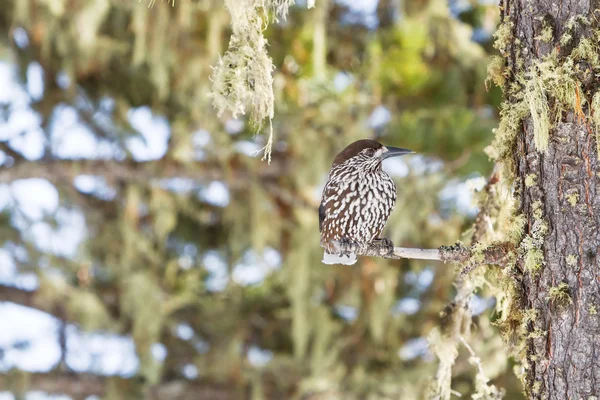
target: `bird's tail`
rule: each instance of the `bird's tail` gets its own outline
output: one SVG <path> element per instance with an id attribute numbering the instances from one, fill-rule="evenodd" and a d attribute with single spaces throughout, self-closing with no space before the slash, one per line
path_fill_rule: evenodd
<path id="1" fill-rule="evenodd" d="M 351 265 L 355 264 L 357 260 L 357 256 L 355 254 L 341 255 L 328 253 L 327 251 L 324 251 L 322 262 L 325 264 L 330 265 L 340 264 L 345 265 Z"/>

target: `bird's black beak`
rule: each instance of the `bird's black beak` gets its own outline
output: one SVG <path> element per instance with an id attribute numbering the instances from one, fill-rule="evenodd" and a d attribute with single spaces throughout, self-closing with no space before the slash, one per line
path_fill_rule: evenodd
<path id="1" fill-rule="evenodd" d="M 382 159 L 385 159 L 403 155 L 407 154 L 411 154 L 415 153 L 414 151 L 407 149 L 403 148 L 399 148 L 386 146 L 386 148 L 388 151 L 383 153 L 382 155 Z"/>

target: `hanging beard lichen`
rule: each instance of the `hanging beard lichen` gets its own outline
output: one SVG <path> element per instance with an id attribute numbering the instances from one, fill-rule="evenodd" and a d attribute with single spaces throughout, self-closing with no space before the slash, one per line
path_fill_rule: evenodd
<path id="1" fill-rule="evenodd" d="M 269 13 L 273 13 L 273 19 L 286 18 L 290 7 L 294 4 L 295 0 L 225 0 L 225 5 L 231 17 L 232 34 L 230 38 L 228 50 L 219 60 L 213 71 L 211 78 L 212 84 L 211 97 L 220 117 L 226 109 L 231 112 L 234 118 L 246 112 L 246 107 L 250 108 L 250 122 L 257 132 L 261 130 L 265 120 L 269 120 L 270 131 L 268 141 L 264 148 L 264 159 L 270 160 L 271 150 L 273 139 L 273 131 L 271 122 L 274 116 L 274 100 L 272 72 L 274 68 L 273 62 L 267 52 L 267 41 L 263 34 L 270 20 Z M 314 2 L 309 2 L 309 7 L 314 5 Z"/>

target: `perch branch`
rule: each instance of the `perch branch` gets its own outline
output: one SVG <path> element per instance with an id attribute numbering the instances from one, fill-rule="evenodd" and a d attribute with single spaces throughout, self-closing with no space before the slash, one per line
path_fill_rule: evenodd
<path id="1" fill-rule="evenodd" d="M 414 248 L 394 247 L 392 251 L 377 244 L 369 244 L 359 245 L 354 243 L 348 244 L 336 243 L 337 249 L 342 252 L 353 253 L 357 255 L 373 257 L 380 257 L 390 259 L 405 259 L 437 260 L 445 262 L 467 263 L 472 264 L 471 268 L 477 265 L 492 265 L 505 266 L 508 262 L 513 249 L 512 245 L 505 243 L 496 244 L 476 252 L 472 249 L 459 244 L 451 246 L 442 246 L 436 249 L 422 249 Z"/>

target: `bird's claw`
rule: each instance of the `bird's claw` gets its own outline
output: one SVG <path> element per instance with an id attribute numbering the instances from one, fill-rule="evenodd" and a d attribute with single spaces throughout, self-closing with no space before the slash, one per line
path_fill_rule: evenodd
<path id="1" fill-rule="evenodd" d="M 394 245 L 391 240 L 390 240 L 386 238 L 381 238 L 373 240 L 372 244 L 378 247 L 379 249 L 379 253 L 384 256 L 384 255 L 388 255 L 393 254 L 394 250 Z"/>
<path id="2" fill-rule="evenodd" d="M 351 254 L 355 254 L 357 250 L 357 244 L 349 239 L 347 238 L 341 238 L 338 242 L 339 255 L 344 256 L 350 256 Z"/>

